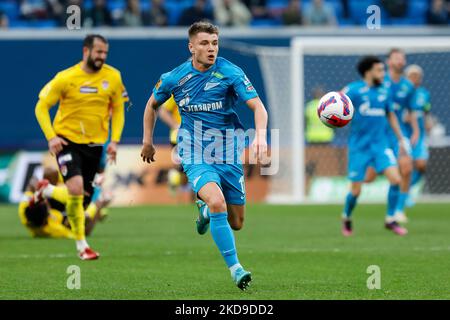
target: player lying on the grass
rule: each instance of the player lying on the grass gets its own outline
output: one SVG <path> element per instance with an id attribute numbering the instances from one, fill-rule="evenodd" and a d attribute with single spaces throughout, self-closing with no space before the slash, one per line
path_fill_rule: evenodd
<path id="1" fill-rule="evenodd" d="M 412 82 L 416 89 L 414 98 L 416 107 L 416 112 L 419 129 L 419 138 L 416 144 L 412 148 L 412 155 L 414 163 L 413 172 L 411 178 L 411 187 L 418 183 L 425 172 L 429 155 L 427 140 L 427 136 L 432 127 L 432 123 L 430 120 L 430 113 L 431 107 L 430 98 L 430 94 L 428 90 L 422 86 L 423 74 L 424 76 L 423 69 L 418 65 L 413 64 L 408 66 L 405 70 L 406 77 Z M 410 206 L 414 204 L 409 194 L 407 206 L 408 204 Z"/>
<path id="2" fill-rule="evenodd" d="M 418 141 L 419 135 L 419 129 L 417 121 L 416 110 L 418 108 L 415 104 L 415 89 L 412 83 L 403 74 L 406 63 L 406 57 L 404 52 L 400 49 L 395 48 L 390 50 L 387 61 L 388 69 L 384 81 L 392 100 L 395 113 L 398 119 L 402 133 L 406 142 L 414 147 Z M 393 207 L 395 218 L 398 222 L 407 222 L 407 218 L 405 212 L 405 204 L 408 197 L 410 186 L 411 176 L 413 168 L 412 151 L 410 146 L 404 154 L 400 152 L 395 133 L 389 127 L 387 133 L 390 145 L 397 159 L 401 176 L 400 190 L 389 190 L 393 193 L 398 193 L 398 199 L 395 209 Z M 376 174 L 373 169 L 368 171 L 366 181 L 369 182 L 375 180 Z"/>
<path id="3" fill-rule="evenodd" d="M 207 22 L 196 22 L 189 29 L 189 48 L 192 58 L 171 71 L 162 75 L 147 103 L 144 116 L 144 127 L 143 146 L 141 154 L 143 160 L 150 163 L 154 161 L 155 149 L 153 145 L 153 133 L 158 107 L 173 95 L 181 113 L 182 121 L 178 136 L 178 151 L 181 158 L 183 169 L 198 198 L 203 201 L 197 222 L 197 232 L 204 235 L 210 223 L 211 234 L 231 273 L 232 278 L 239 288 L 246 289 L 251 279 L 251 273 L 245 270 L 239 262 L 233 232 L 242 228 L 244 219 L 245 191 L 243 168 L 240 158 L 242 147 L 235 143 L 236 129 L 243 129 L 236 112 L 239 97 L 254 112 L 256 132 L 252 147 L 259 160 L 267 153 L 266 131 L 267 125 L 267 112 L 251 82 L 240 68 L 223 58 L 217 57 L 219 48 L 219 32 L 217 27 Z M 212 141 L 221 145 L 211 150 Z M 234 134 L 228 139 L 230 131 Z"/>
<path id="4" fill-rule="evenodd" d="M 346 198 L 343 215 L 342 232 L 344 236 L 351 236 L 353 231 L 351 216 L 361 191 L 367 169 L 370 165 L 374 166 L 377 173 L 383 173 L 389 181 L 390 187 L 388 198 L 388 208 L 384 226 L 398 235 L 405 235 L 408 231 L 399 225 L 394 218 L 394 211 L 398 198 L 398 192 L 401 179 L 396 159 L 387 139 L 386 131 L 389 124 L 395 134 L 401 153 L 407 153 L 408 143 L 402 135 L 397 118 L 394 112 L 388 89 L 384 86 L 383 81 L 385 75 L 384 64 L 377 56 L 366 56 L 359 61 L 357 69 L 363 79 L 352 83 L 343 89 L 344 93 L 351 99 L 355 110 L 351 126 L 348 144 L 348 177 L 351 181 L 351 188 Z"/>
<path id="5" fill-rule="evenodd" d="M 40 126 L 47 140 L 50 153 L 56 156 L 58 164 L 69 194 L 66 207 L 68 219 L 73 232 L 76 236 L 76 247 L 79 257 L 83 260 L 93 260 L 99 257 L 99 253 L 91 249 L 85 238 L 84 210 L 89 203 L 93 193 L 93 179 L 98 170 L 104 145 L 107 140 L 111 121 L 111 141 L 108 145 L 107 152 L 111 162 L 116 162 L 117 146 L 120 140 L 124 124 L 124 87 L 119 70 L 105 64 L 109 49 L 108 41 L 102 35 L 87 35 L 83 43 L 83 58 L 81 62 L 67 69 L 60 72 L 41 90 L 35 112 Z M 59 106 L 52 125 L 49 110 L 59 102 Z"/>
<path id="6" fill-rule="evenodd" d="M 47 168 L 44 172 L 44 179 L 39 181 L 36 179 L 32 179 L 29 184 L 23 198 L 19 204 L 18 212 L 21 223 L 27 228 L 33 237 L 41 237 L 64 238 L 75 239 L 75 235 L 72 231 L 66 215 L 66 205 L 69 194 L 66 186 L 62 185 L 56 185 L 58 173 L 54 169 Z M 109 204 L 110 199 L 98 199 L 95 203 L 91 203 L 87 208 L 85 212 L 85 235 L 90 236 L 97 221 L 103 220 L 104 216 L 102 212 L 105 207 Z"/>

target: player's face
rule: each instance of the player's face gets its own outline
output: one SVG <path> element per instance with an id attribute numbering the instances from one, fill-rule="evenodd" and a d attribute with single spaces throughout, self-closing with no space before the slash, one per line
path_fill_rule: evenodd
<path id="1" fill-rule="evenodd" d="M 106 60 L 108 53 L 109 46 L 105 43 L 98 39 L 94 39 L 94 41 L 92 49 L 86 48 L 85 46 L 84 51 L 85 49 L 84 54 L 86 61 L 87 66 L 94 71 L 99 71 L 102 67 Z"/>
<path id="2" fill-rule="evenodd" d="M 388 60 L 388 62 L 389 68 L 398 73 L 402 73 L 404 68 L 406 64 L 406 58 L 404 54 L 405 53 L 399 52 L 393 52 Z"/>
<path id="3" fill-rule="evenodd" d="M 189 48 L 194 58 L 195 62 L 208 67 L 214 64 L 216 60 L 218 53 L 218 34 L 212 34 L 201 32 L 196 35 L 192 37 L 189 44 Z"/>
<path id="4" fill-rule="evenodd" d="M 385 68 L 383 63 L 378 63 L 374 64 L 370 72 L 371 73 L 370 75 L 375 86 L 377 86 L 381 85 L 384 79 L 385 75 Z"/>
<path id="5" fill-rule="evenodd" d="M 416 87 L 420 86 L 420 85 L 422 81 L 422 76 L 420 72 L 411 72 L 408 76 L 408 78 Z"/>

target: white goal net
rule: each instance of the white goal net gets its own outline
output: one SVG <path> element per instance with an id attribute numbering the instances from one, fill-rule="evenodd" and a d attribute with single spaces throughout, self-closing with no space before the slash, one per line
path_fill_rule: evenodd
<path id="1" fill-rule="evenodd" d="M 404 50 L 407 56 L 407 64 L 418 64 L 424 69 L 424 77 L 423 86 L 431 92 L 431 112 L 435 120 L 429 136 L 429 147 L 430 155 L 427 172 L 424 178 L 411 192 L 420 199 L 439 198 L 450 199 L 450 107 L 450 38 L 438 37 L 337 37 L 293 38 L 290 47 L 279 48 L 259 47 L 254 48 L 261 67 L 270 114 L 271 129 L 279 129 L 280 141 L 280 162 L 278 174 L 271 177 L 268 201 L 282 203 L 323 202 L 342 202 L 348 190 L 347 171 L 347 142 L 349 126 L 327 134 L 328 138 L 321 142 L 309 141 L 305 133 L 305 119 L 308 115 L 305 111 L 305 107 L 309 101 L 313 99 L 313 93 L 320 89 L 324 92 L 341 90 L 346 84 L 359 79 L 355 65 L 362 56 L 370 54 L 385 59 L 388 51 L 392 48 L 399 48 Z M 382 178 L 378 178 L 374 183 L 367 185 L 364 189 L 360 200 L 374 202 L 385 201 L 387 190 L 387 182 Z"/>

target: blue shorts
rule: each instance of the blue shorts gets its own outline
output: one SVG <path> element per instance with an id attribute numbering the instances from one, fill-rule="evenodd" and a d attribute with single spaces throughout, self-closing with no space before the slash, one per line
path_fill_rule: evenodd
<path id="1" fill-rule="evenodd" d="M 413 160 L 428 160 L 429 156 L 428 147 L 427 142 L 425 137 L 421 137 L 418 141 L 416 145 L 412 147 L 412 154 Z"/>
<path id="2" fill-rule="evenodd" d="M 348 178 L 353 182 L 363 182 L 365 179 L 366 171 L 369 166 L 374 167 L 377 173 L 381 173 L 388 168 L 397 165 L 397 161 L 391 148 L 386 148 L 382 151 L 377 152 L 370 150 L 349 150 L 348 161 Z"/>
<path id="3" fill-rule="evenodd" d="M 183 169 L 187 176 L 190 184 L 195 193 L 196 193 L 206 184 L 210 182 L 216 183 L 221 189 L 224 195 L 226 203 L 229 204 L 241 205 L 245 204 L 245 185 L 243 168 L 241 164 L 183 164 Z"/>
<path id="4" fill-rule="evenodd" d="M 395 135 L 391 134 L 389 138 L 389 143 L 390 147 L 392 150 L 396 158 L 398 159 L 400 150 L 399 142 Z M 412 157 L 412 154 L 410 153 L 406 154 L 411 157 Z M 408 139 L 409 141 L 409 138 Z"/>

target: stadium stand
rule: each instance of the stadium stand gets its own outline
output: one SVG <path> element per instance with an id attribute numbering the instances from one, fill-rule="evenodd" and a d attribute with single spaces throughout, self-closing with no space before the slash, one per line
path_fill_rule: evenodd
<path id="1" fill-rule="evenodd" d="M 334 10 L 339 26 L 363 25 L 366 23 L 367 13 L 366 11 L 369 5 L 378 5 L 381 10 L 382 25 L 423 25 L 427 23 L 426 15 L 430 5 L 430 0 L 409 0 L 407 13 L 404 17 L 398 18 L 391 18 L 387 12 L 383 7 L 380 0 L 325 0 L 324 2 L 330 4 Z M 50 15 L 46 17 L 31 19 L 27 19 L 21 15 L 21 1 L 5 0 L 0 0 L 0 11 L 9 16 L 9 28 L 51 28 L 59 26 L 59 21 Z M 282 26 L 281 17 L 283 10 L 287 7 L 289 0 L 267 0 L 267 8 L 269 13 L 269 17 L 251 19 L 251 27 Z M 185 9 L 193 5 L 194 0 L 165 0 L 164 5 L 168 12 L 169 16 L 169 26 L 177 26 L 181 12 Z M 107 0 L 107 6 L 115 19 L 119 19 L 126 7 L 126 0 Z M 140 0 L 142 12 L 147 12 L 151 10 L 152 4 L 152 0 Z M 93 5 L 93 0 L 85 0 L 83 3 L 84 10 L 89 10 Z M 301 3 L 302 10 L 313 2 L 313 0 L 302 0 Z M 43 0 L 28 0 L 32 5 L 38 3 L 47 3 Z M 346 17 L 344 6 L 347 2 L 349 15 Z M 212 2 L 208 0 L 208 8 L 212 10 Z M 60 3 L 64 5 L 66 0 L 60 0 Z M 117 22 L 113 25 L 120 25 Z"/>

